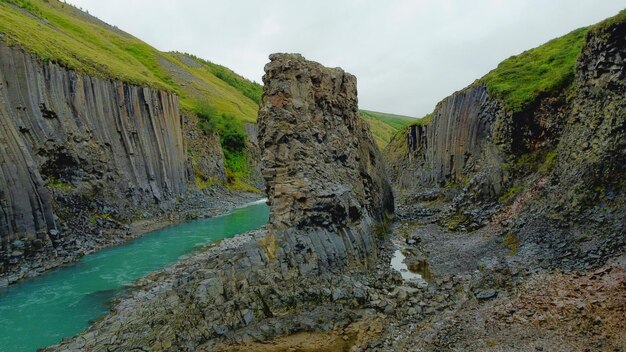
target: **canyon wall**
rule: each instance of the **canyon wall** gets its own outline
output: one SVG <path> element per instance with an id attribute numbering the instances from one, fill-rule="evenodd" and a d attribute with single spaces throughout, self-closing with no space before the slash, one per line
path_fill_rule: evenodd
<path id="1" fill-rule="evenodd" d="M 485 185 L 484 194 L 493 196 L 502 192 L 502 168 L 503 158 L 500 151 L 493 142 L 493 133 L 492 128 L 496 120 L 503 117 L 504 113 L 502 106 L 488 94 L 485 86 L 479 85 L 457 92 L 441 101 L 430 116 L 430 123 L 410 125 L 405 134 L 397 135 L 387 150 L 387 160 L 392 178 L 399 188 L 419 189 L 452 183 L 463 182 L 479 172 Z"/>
<path id="2" fill-rule="evenodd" d="M 304 331 L 326 331 L 358 319 L 353 309 L 370 299 L 365 283 L 378 253 L 378 244 L 386 234 L 385 226 L 379 226 L 393 210 L 393 199 L 381 157 L 367 125 L 357 117 L 356 78 L 340 69 L 330 69 L 295 54 L 274 54 L 265 68 L 264 87 L 259 123 L 259 142 L 263 157 L 263 169 L 271 210 L 270 220 L 265 229 L 223 240 L 219 245 L 195 253 L 159 275 L 145 279 L 141 288 L 115 306 L 113 312 L 81 334 L 49 350 L 135 349 L 149 347 L 156 350 L 229 350 L 228 344 L 257 341 Z"/>
<path id="3" fill-rule="evenodd" d="M 173 94 L 115 81 L 81 75 L 51 62 L 43 62 L 17 48 L 0 43 L 0 195 L 0 261 L 13 265 L 24 257 L 43 252 L 55 257 L 54 249 L 62 245 L 69 235 L 87 231 L 90 223 L 112 223 L 114 227 L 137 218 L 149 218 L 174 207 L 178 197 L 187 191 L 189 178 L 185 146 L 177 97 Z M 106 231 L 104 224 L 93 231 Z"/>
<path id="4" fill-rule="evenodd" d="M 626 21 L 622 14 L 589 28 L 570 80 L 557 90 L 543 93 L 520 111 L 508 111 L 502 99 L 495 97 L 480 81 L 446 98 L 436 106 L 430 121 L 408 126 L 402 134 L 397 134 L 384 152 L 393 182 L 402 200 L 400 206 L 407 217 L 429 215 L 452 230 L 461 229 L 474 230 L 488 224 L 493 220 L 503 227 L 502 236 L 515 241 L 517 254 L 527 262 L 536 257 L 544 265 L 560 265 L 579 268 L 600 263 L 616 253 L 623 252 L 626 242 L 623 224 L 626 209 L 624 200 L 626 147 L 626 131 L 624 90 L 626 79 Z M 529 82 L 513 82 L 511 84 L 523 85 Z"/>

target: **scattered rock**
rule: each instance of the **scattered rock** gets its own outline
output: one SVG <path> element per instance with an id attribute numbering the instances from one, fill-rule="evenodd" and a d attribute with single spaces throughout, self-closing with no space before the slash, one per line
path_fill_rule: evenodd
<path id="1" fill-rule="evenodd" d="M 477 299 L 482 301 L 491 299 L 497 297 L 497 291 L 493 289 L 490 289 L 486 290 L 480 291 L 475 294 L 475 296 Z"/>

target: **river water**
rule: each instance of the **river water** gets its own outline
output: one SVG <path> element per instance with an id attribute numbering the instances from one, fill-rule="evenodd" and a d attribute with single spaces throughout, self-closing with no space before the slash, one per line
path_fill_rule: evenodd
<path id="1" fill-rule="evenodd" d="M 193 221 L 169 227 L 149 233 L 124 245 L 103 250 L 84 257 L 76 264 L 54 270 L 41 276 L 10 286 L 0 292 L 0 351 L 35 351 L 39 348 L 59 342 L 64 337 L 72 336 L 88 327 L 92 321 L 106 314 L 109 310 L 107 303 L 121 294 L 128 285 L 151 272 L 159 270 L 177 261 L 180 257 L 193 251 L 206 244 L 256 229 L 267 223 L 269 215 L 269 207 L 262 201 L 251 203 L 222 216 Z"/>

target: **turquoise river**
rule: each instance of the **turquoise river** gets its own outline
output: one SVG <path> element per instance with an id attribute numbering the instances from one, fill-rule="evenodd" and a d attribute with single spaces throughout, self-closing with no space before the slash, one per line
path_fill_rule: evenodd
<path id="1" fill-rule="evenodd" d="M 124 245 L 103 250 L 84 257 L 76 264 L 55 270 L 38 277 L 10 286 L 0 291 L 0 351 L 35 351 L 39 348 L 59 342 L 62 338 L 72 336 L 88 327 L 91 322 L 107 313 L 109 309 L 108 303 L 119 295 L 134 281 L 174 263 L 182 256 L 191 252 L 206 244 L 259 228 L 267 222 L 270 208 L 262 202 L 255 202 L 234 210 L 226 215 L 193 221 L 169 227 L 149 233 Z"/>

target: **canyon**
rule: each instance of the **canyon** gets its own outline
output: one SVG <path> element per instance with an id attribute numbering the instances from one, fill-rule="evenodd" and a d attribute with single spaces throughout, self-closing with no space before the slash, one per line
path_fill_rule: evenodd
<path id="1" fill-rule="evenodd" d="M 226 70 L 181 53 L 155 53 L 176 82 L 195 81 L 194 88 L 167 87 L 85 72 L 53 60 L 43 60 L 22 47 L 0 40 L 0 275 L 3 288 L 106 247 L 122 244 L 152 229 L 195 218 L 219 214 L 245 201 L 267 197 L 269 220 L 264 227 L 196 249 L 171 266 L 147 275 L 111 303 L 111 311 L 82 332 L 45 348 L 49 351 L 167 350 L 232 351 L 408 351 L 491 350 L 524 351 L 620 350 L 625 348 L 623 315 L 626 308 L 626 199 L 623 191 L 626 184 L 626 17 L 626 11 L 506 60 L 490 73 L 438 103 L 431 114 L 402 126 L 381 152 L 382 140 L 358 106 L 357 77 L 339 68 L 329 68 L 294 53 L 270 54 L 261 88 L 239 77 L 217 83 L 201 69 Z M 196 100 L 211 90 L 236 94 L 236 98 L 253 105 L 259 88 L 257 121 L 228 127 L 233 100 L 223 112 Z M 533 80 L 513 80 L 519 73 L 543 72 L 546 64 L 563 75 L 543 86 L 541 73 Z M 246 140 L 237 140 L 240 126 Z"/>

